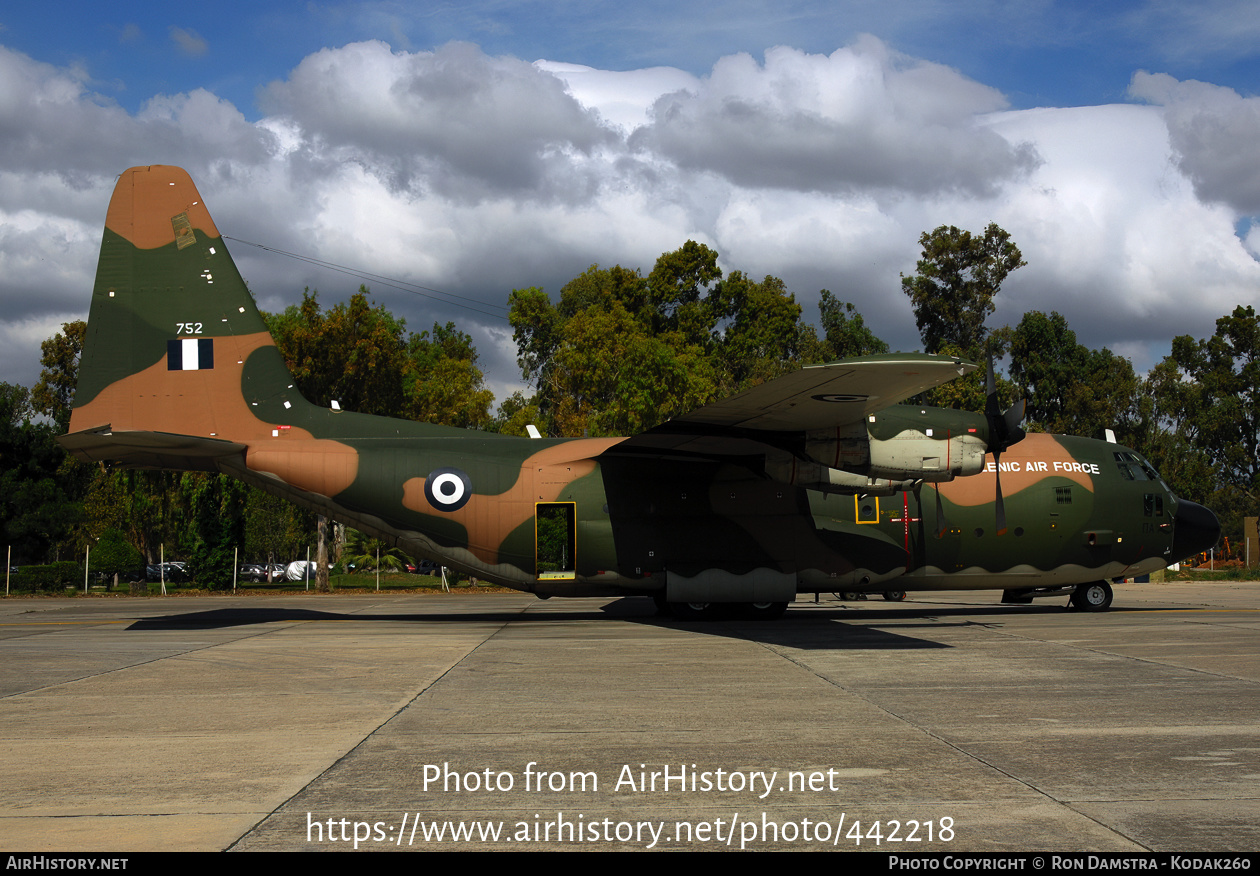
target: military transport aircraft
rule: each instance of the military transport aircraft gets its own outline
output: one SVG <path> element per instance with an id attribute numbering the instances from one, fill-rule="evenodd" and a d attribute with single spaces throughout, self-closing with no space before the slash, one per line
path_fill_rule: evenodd
<path id="1" fill-rule="evenodd" d="M 954 358 L 916 354 L 882 355 L 806 367 L 631 438 L 519 438 L 366 415 L 314 404 L 300 395 L 192 179 L 180 168 L 149 165 L 122 173 L 109 205 L 70 429 L 60 442 L 78 457 L 134 467 L 223 472 L 479 578 L 541 596 L 649 595 L 681 616 L 700 617 L 735 607 L 753 617 L 777 617 L 799 593 L 1001 588 L 1012 598 L 1059 592 L 1080 609 L 1105 610 L 1113 600 L 1110 580 L 1152 572 L 1215 543 L 1220 527 L 1210 510 L 1176 497 L 1141 455 L 1111 442 L 1022 432 L 1022 406 L 1001 413 L 992 394 L 984 414 L 896 404 L 977 367 Z"/>

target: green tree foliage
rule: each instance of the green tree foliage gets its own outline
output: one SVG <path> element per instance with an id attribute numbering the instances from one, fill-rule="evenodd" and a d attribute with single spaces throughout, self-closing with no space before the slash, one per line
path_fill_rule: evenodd
<path id="1" fill-rule="evenodd" d="M 861 314 L 856 311 L 853 304 L 839 300 L 826 288 L 820 291 L 819 307 L 825 347 L 823 358 L 830 360 L 886 353 L 890 351 L 887 343 L 876 337 L 866 325 Z"/>
<path id="2" fill-rule="evenodd" d="M 800 323 L 801 308 L 780 278 L 768 276 L 758 283 L 738 271 L 733 272 L 715 288 L 708 301 L 711 313 L 717 322 L 716 354 L 721 368 L 719 395 L 726 395 L 780 376 L 798 367 L 805 334 Z"/>
<path id="3" fill-rule="evenodd" d="M 302 394 L 314 403 L 325 405 L 336 399 L 343 409 L 375 414 L 397 416 L 404 406 L 407 365 L 407 341 L 404 324 L 382 306 L 371 307 L 365 288 L 361 287 L 349 300 L 324 311 L 318 303 L 318 293 L 306 289 L 301 303 L 267 319 L 269 328 Z"/>
<path id="4" fill-rule="evenodd" d="M 1173 340 L 1171 354 L 1153 370 L 1148 384 L 1156 413 L 1173 437 L 1167 438 L 1158 455 L 1167 461 L 1189 449 L 1186 478 L 1195 478 L 1201 491 L 1209 474 L 1214 480 L 1214 505 L 1248 505 L 1253 515 L 1260 496 L 1260 322 L 1252 306 L 1239 306 L 1230 314 L 1217 320 L 1214 336 L 1199 341 L 1185 334 Z"/>
<path id="5" fill-rule="evenodd" d="M 246 498 L 243 561 L 286 564 L 295 559 L 304 557 L 305 551 L 311 544 L 316 525 L 314 513 L 299 508 L 287 500 L 256 489 L 250 489 Z"/>
<path id="6" fill-rule="evenodd" d="M 42 342 L 41 375 L 33 390 L 31 399 L 35 411 L 48 417 L 56 424 L 59 434 L 65 434 L 68 430 L 70 415 L 78 373 L 78 365 L 86 333 L 86 323 L 80 320 L 62 324 L 63 331 Z"/>
<path id="7" fill-rule="evenodd" d="M 117 529 L 108 529 L 102 534 L 91 552 L 89 563 L 91 571 L 113 577 L 114 586 L 117 586 L 120 575 L 130 574 L 142 579 L 144 572 L 144 558 L 139 550 L 129 543 L 124 533 Z"/>
<path id="8" fill-rule="evenodd" d="M 477 365 L 478 355 L 470 336 L 457 330 L 453 323 L 435 324 L 431 332 L 407 333 L 405 321 L 394 317 L 383 305 L 371 305 L 366 288 L 361 287 L 350 299 L 324 311 L 318 303 L 318 293 L 306 289 L 301 304 L 266 318 L 270 330 L 304 397 L 321 405 L 336 400 L 343 409 L 469 428 L 485 428 L 490 422 L 491 392 L 484 387 L 484 376 Z"/>
<path id="9" fill-rule="evenodd" d="M 346 527 L 346 539 L 342 562 L 358 572 L 375 572 L 379 555 L 380 571 L 398 572 L 405 571 L 407 564 L 412 562 L 411 558 L 396 547 L 391 546 L 385 541 L 370 537 L 356 529 Z"/>
<path id="10" fill-rule="evenodd" d="M 29 523 L 47 536 L 44 552 L 48 558 L 71 555 L 81 557 L 86 538 L 81 528 L 82 503 L 99 471 L 95 466 L 73 459 L 51 442 L 53 436 L 67 433 L 77 378 L 79 360 L 86 333 L 86 323 L 82 321 L 63 323 L 62 331 L 41 343 L 41 375 L 30 395 L 32 411 L 53 421 L 45 447 L 49 457 L 58 459 L 56 472 L 39 486 L 43 497 L 42 510 Z M 50 516 L 58 517 L 59 521 L 50 520 Z"/>
<path id="11" fill-rule="evenodd" d="M 980 367 L 967 375 L 944 384 L 926 392 L 922 397 L 923 403 L 936 407 L 977 412 L 985 410 L 987 393 L 986 380 L 987 369 Z M 983 362 L 986 357 L 967 353 L 954 344 L 948 342 L 935 352 L 939 354 L 975 362 Z M 1009 383 L 1000 376 L 996 377 L 996 387 L 1000 405 L 1004 408 L 1010 404 L 1013 394 Z"/>
<path id="12" fill-rule="evenodd" d="M 29 422 L 34 412 L 31 402 L 31 392 L 24 386 L 5 383 L 0 383 L 0 421 L 13 425 Z"/>
<path id="13" fill-rule="evenodd" d="M 538 388 L 533 400 L 541 429 L 556 436 L 636 434 L 727 394 L 773 378 L 797 366 L 804 352 L 813 353 L 818 345 L 811 326 L 800 326 L 800 307 L 778 278 L 768 276 L 758 283 L 737 270 L 725 277 L 717 264 L 718 254 L 705 245 L 689 240 L 681 249 L 661 255 L 648 275 L 619 266 L 606 269 L 594 266 L 564 286 L 555 305 L 540 288 L 514 289 L 510 301 L 510 316 L 523 375 Z M 515 403 L 509 416 L 523 408 Z"/>
<path id="14" fill-rule="evenodd" d="M 24 387 L 0 382 L 0 523 L 7 544 L 13 547 L 15 561 L 25 563 L 47 559 L 54 546 L 67 537 L 81 515 L 81 507 L 67 489 L 62 473 L 65 454 L 55 440 L 53 426 L 33 422 L 29 391 Z"/>
<path id="15" fill-rule="evenodd" d="M 572 554 L 573 513 L 572 506 L 560 504 L 539 507 L 536 515 L 537 539 L 537 573 L 546 572 L 571 571 L 574 567 L 574 558 Z"/>
<path id="16" fill-rule="evenodd" d="M 1079 343 L 1062 314 L 1029 311 L 1009 334 L 1011 361 L 1010 376 L 1027 402 L 1026 419 L 1030 428 L 1057 433 L 1101 437 L 1105 429 L 1112 429 L 1121 443 L 1137 447 L 1145 442 L 1149 419 L 1145 409 L 1142 383 L 1129 361 L 1107 349 L 1093 350 Z"/>
<path id="17" fill-rule="evenodd" d="M 925 351 L 929 353 L 943 352 L 948 345 L 970 358 L 983 358 L 988 331 L 983 324 L 994 309 L 993 299 L 1008 274 L 1025 265 L 1020 252 L 1006 232 L 994 223 L 990 223 L 981 237 L 953 226 L 942 226 L 921 235 L 922 257 L 917 263 L 915 275 L 901 278 L 902 290 L 910 297 Z"/>
<path id="18" fill-rule="evenodd" d="M 717 265 L 718 254 L 707 246 L 688 240 L 680 249 L 662 254 L 657 260 L 646 282 L 649 294 L 646 306 L 630 309 L 646 317 L 653 332 L 679 332 L 687 344 L 704 344 L 710 331 L 715 307 L 727 318 L 734 315 L 729 301 L 722 303 L 723 285 L 717 285 L 718 301 L 703 300 L 711 286 L 722 279 L 722 271 Z"/>
<path id="19" fill-rule="evenodd" d="M 79 540 L 92 546 L 107 531 L 118 530 L 142 551 L 149 562 L 157 562 L 162 543 L 175 548 L 174 534 L 184 519 L 171 508 L 180 504 L 177 488 L 178 476 L 164 472 L 104 470 L 98 468 L 94 471 L 84 499 L 84 514 L 79 533 Z"/>
<path id="20" fill-rule="evenodd" d="M 241 482 L 222 476 L 187 473 L 181 477 L 181 487 L 189 505 L 192 534 L 188 554 L 193 575 L 198 583 L 211 589 L 230 589 L 234 578 L 234 558 L 239 558 L 239 547 L 244 543 L 245 527 L 244 512 L 249 488 Z"/>
<path id="21" fill-rule="evenodd" d="M 539 419 L 539 409 L 535 397 L 526 398 L 522 392 L 516 391 L 501 403 L 489 429 L 502 434 L 523 437 L 528 436 L 527 425 L 537 425 Z"/>
<path id="22" fill-rule="evenodd" d="M 469 335 L 457 330 L 453 322 L 449 322 L 444 326 L 435 323 L 431 332 L 411 336 L 408 345 L 408 366 L 404 375 L 405 404 L 403 414 L 413 420 L 467 428 L 484 429 L 490 425 L 490 407 L 494 394 L 484 387 L 484 377 L 477 364 L 479 356 Z"/>

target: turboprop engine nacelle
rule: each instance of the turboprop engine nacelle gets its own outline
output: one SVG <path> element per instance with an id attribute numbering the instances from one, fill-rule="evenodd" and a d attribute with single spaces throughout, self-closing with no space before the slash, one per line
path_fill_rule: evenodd
<path id="1" fill-rule="evenodd" d="M 990 426 L 986 415 L 927 407 L 897 406 L 867 417 L 865 421 L 834 429 L 814 430 L 806 433 L 803 455 L 827 468 L 865 477 L 874 487 L 877 481 L 887 481 L 889 490 L 908 489 L 917 481 L 940 482 L 979 473 L 983 468 L 989 443 Z M 846 479 L 829 475 L 818 480 L 833 483 Z"/>
<path id="2" fill-rule="evenodd" d="M 913 489 L 917 481 L 911 480 L 892 480 L 884 478 L 874 478 L 834 468 L 813 460 L 806 460 L 784 453 L 767 456 L 765 463 L 766 474 L 773 480 L 823 492 L 883 496 Z"/>

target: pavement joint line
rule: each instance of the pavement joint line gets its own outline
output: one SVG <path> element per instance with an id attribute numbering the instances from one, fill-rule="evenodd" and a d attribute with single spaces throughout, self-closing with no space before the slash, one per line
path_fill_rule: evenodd
<path id="1" fill-rule="evenodd" d="M 317 782 L 355 753 L 378 732 L 400 715 L 419 699 L 439 684 L 454 670 L 509 626 L 511 618 L 501 622 L 486 634 L 481 640 L 403 704 L 386 717 L 375 727 L 362 736 L 360 740 L 326 766 L 308 782 L 263 815 L 222 850 L 233 851 L 239 843 Z M 531 604 L 526 603 L 516 613 L 521 615 L 528 611 Z"/>
<path id="2" fill-rule="evenodd" d="M 1078 804 L 1096 804 L 1100 805 L 1114 803 L 1163 803 L 1167 801 L 1167 797 L 1154 797 L 1139 796 L 1125 797 L 1117 796 L 1110 798 L 1074 798 L 1072 802 Z M 1260 800 L 1260 797 L 1220 797 L 1198 796 L 1196 797 L 1177 797 L 1178 802 L 1193 803 L 1229 802 L 1236 801 Z"/>
<path id="3" fill-rule="evenodd" d="M 1086 645 L 1075 642 L 1070 643 L 1039 638 L 1020 634 L 1003 627 L 995 625 L 990 627 L 991 631 L 1010 638 L 1046 645 L 1052 645 L 1072 651 L 1081 651 L 1112 658 L 1186 672 L 1218 679 L 1225 679 L 1255 685 L 1254 679 L 1168 662 L 1166 658 L 1162 660 L 1114 652 L 1100 647 Z M 1203 626 L 1215 626 L 1211 624 L 1199 624 Z M 987 626 L 982 623 L 976 626 Z"/>
<path id="4" fill-rule="evenodd" d="M 1020 785 L 1049 801 L 1093 823 L 1102 829 L 1135 844 L 1145 851 L 1153 851 L 1149 847 L 1132 837 L 1088 814 L 1079 810 L 1071 801 L 1060 799 L 1033 783 L 1014 774 L 987 760 L 978 754 L 965 750 L 943 736 L 917 724 L 913 721 L 881 703 L 872 700 L 859 690 L 847 688 L 842 684 L 820 673 L 767 643 L 758 642 L 763 648 L 781 658 L 790 662 L 826 683 L 850 695 L 854 696 L 925 736 L 936 741 L 964 758 L 978 763 Z"/>
<path id="5" fill-rule="evenodd" d="M 116 673 L 215 648 L 221 647 L 225 642 L 215 642 L 204 645 L 175 651 L 148 659 L 77 677 L 42 686 L 0 695 L 0 700 L 51 690 L 60 687 L 106 676 Z M 253 632 L 244 634 L 231 640 L 234 643 L 274 633 L 277 629 L 258 629 Z M 125 623 L 135 623 L 137 619 L 131 619 Z"/>

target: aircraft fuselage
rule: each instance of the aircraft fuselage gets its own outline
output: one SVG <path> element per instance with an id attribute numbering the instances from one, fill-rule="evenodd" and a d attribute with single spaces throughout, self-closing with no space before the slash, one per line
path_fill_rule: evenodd
<path id="1" fill-rule="evenodd" d="M 399 437 L 343 440 L 357 460 L 344 485 L 329 485 L 325 455 L 304 453 L 301 442 L 278 435 L 272 447 L 250 450 L 248 481 L 286 493 L 306 493 L 307 504 L 395 541 L 408 550 L 496 583 L 545 595 L 653 593 L 676 581 L 718 573 L 723 586 L 763 580 L 793 592 L 889 589 L 983 589 L 1063 585 L 1149 573 L 1171 563 L 1178 500 L 1143 460 L 1127 448 L 1104 441 L 1031 433 L 975 476 L 885 496 L 832 494 L 773 481 L 758 471 L 756 460 L 674 460 L 603 454 L 622 439 L 517 439 L 461 437 Z M 994 505 L 1000 464 L 1008 531 L 998 533 Z M 555 518 L 563 556 L 546 557 L 547 521 Z M 309 472 L 302 461 L 320 461 Z"/>

